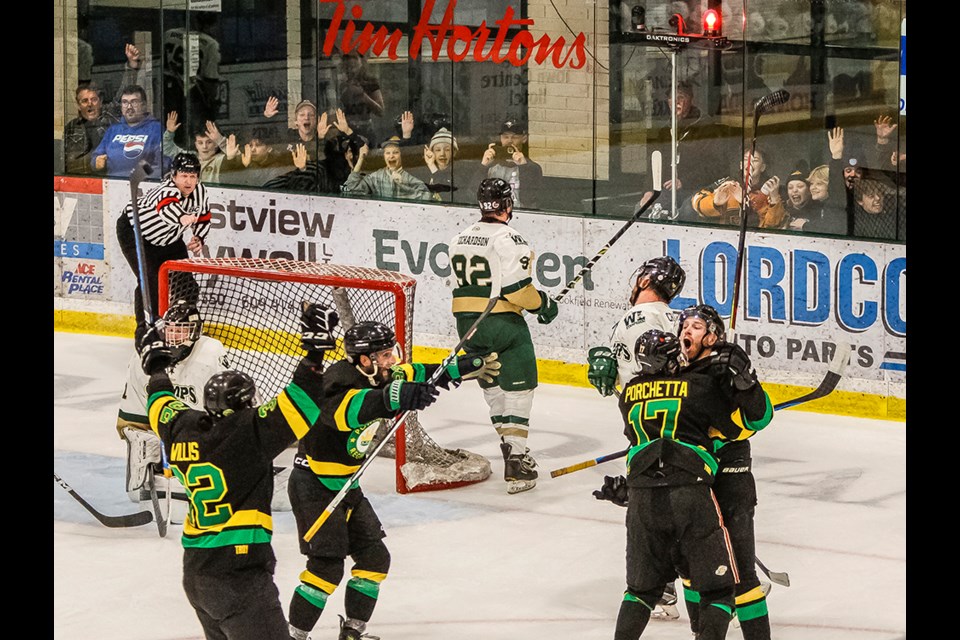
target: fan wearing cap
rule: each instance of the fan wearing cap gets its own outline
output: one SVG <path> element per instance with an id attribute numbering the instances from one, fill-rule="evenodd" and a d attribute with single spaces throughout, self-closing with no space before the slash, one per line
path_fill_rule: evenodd
<path id="1" fill-rule="evenodd" d="M 526 124 L 514 117 L 509 117 L 501 124 L 499 142 L 491 142 L 482 157 L 473 182 L 478 185 L 485 178 L 499 178 L 511 185 L 515 208 L 538 208 L 543 178 L 543 170 L 541 165 L 529 158 L 529 151 L 527 147 L 528 135 Z"/>
<path id="2" fill-rule="evenodd" d="M 455 160 L 459 151 L 457 140 L 448 128 L 444 127 L 435 132 L 428 144 L 423 146 L 423 159 L 425 166 L 414 169 L 414 175 L 424 181 L 436 199 L 448 202 L 454 201 L 458 188 L 455 184 L 455 177 L 464 182 L 462 174 L 465 170 L 459 163 L 454 168 Z M 459 201 L 464 201 L 462 196 Z"/>
<path id="3" fill-rule="evenodd" d="M 158 310 L 158 271 L 164 261 L 188 258 L 188 251 L 199 256 L 210 229 L 211 216 L 206 187 L 199 180 L 200 162 L 196 155 L 182 152 L 173 160 L 172 169 L 168 177 L 137 200 L 138 216 L 143 243 L 144 272 L 148 281 L 152 311 Z M 134 308 L 137 325 L 136 334 L 138 341 L 151 319 L 146 318 L 141 290 L 137 243 L 133 226 L 133 203 L 128 202 L 117 220 L 116 227 L 118 243 L 137 281 L 134 297 Z M 189 274 L 177 273 L 170 278 L 182 278 L 187 289 L 195 289 L 196 285 Z M 189 228 L 192 232 L 192 238 L 185 244 L 182 238 Z"/>
<path id="4" fill-rule="evenodd" d="M 362 168 L 369 151 L 369 145 L 362 145 L 354 162 L 351 152 L 347 156 L 348 162 L 351 162 L 352 170 L 342 187 L 343 194 L 357 194 L 392 199 L 432 200 L 432 194 L 424 182 L 402 168 L 401 141 L 400 136 L 393 136 L 381 144 L 385 166 L 368 174 L 362 173 Z"/>

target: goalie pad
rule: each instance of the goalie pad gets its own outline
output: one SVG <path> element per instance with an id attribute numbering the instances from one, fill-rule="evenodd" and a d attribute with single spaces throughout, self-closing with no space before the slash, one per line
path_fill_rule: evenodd
<path id="1" fill-rule="evenodd" d="M 127 459 L 126 488 L 128 492 L 134 492 L 144 487 L 147 475 L 147 468 L 149 464 L 161 464 L 161 439 L 151 431 L 147 431 L 133 427 L 125 427 L 122 432 L 127 444 Z"/>

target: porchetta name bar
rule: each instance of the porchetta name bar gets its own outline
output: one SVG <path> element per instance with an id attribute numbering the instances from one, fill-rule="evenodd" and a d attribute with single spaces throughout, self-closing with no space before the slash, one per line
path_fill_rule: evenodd
<path id="1" fill-rule="evenodd" d="M 507 6 L 502 19 L 494 21 L 498 28 L 491 44 L 491 31 L 484 20 L 474 31 L 468 26 L 454 24 L 453 18 L 457 0 L 448 0 L 442 21 L 432 26 L 429 22 L 436 0 L 425 0 L 420 17 L 410 38 L 409 58 L 417 59 L 425 39 L 430 43 L 432 60 L 437 61 L 446 44 L 446 53 L 450 60 L 457 62 L 464 60 L 472 53 L 472 59 L 479 62 L 490 61 L 498 64 L 506 61 L 515 66 L 521 66 L 531 61 L 541 65 L 549 58 L 552 65 L 558 69 L 568 65 L 573 69 L 581 69 L 587 61 L 585 46 L 587 36 L 581 31 L 569 46 L 561 35 L 554 40 L 545 34 L 536 39 L 533 33 L 527 30 L 516 31 L 508 43 L 509 30 L 533 26 L 535 20 L 527 18 L 514 19 L 514 8 Z M 399 28 L 391 32 L 384 26 L 375 27 L 374 23 L 366 22 L 358 34 L 355 20 L 362 20 L 363 10 L 359 3 L 351 6 L 350 17 L 344 23 L 345 5 L 344 0 L 318 0 L 322 3 L 333 3 L 337 5 L 324 39 L 323 54 L 330 57 L 339 43 L 339 49 L 344 53 L 355 51 L 364 55 L 370 50 L 375 57 L 386 51 L 391 60 L 399 59 L 397 48 L 405 36 Z M 500 53 L 508 42 L 506 55 Z"/>

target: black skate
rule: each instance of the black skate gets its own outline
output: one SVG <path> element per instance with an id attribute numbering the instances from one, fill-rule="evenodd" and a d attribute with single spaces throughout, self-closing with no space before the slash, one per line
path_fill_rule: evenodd
<path id="1" fill-rule="evenodd" d="M 537 464 L 533 457 L 529 455 L 529 449 L 525 449 L 523 454 L 512 453 L 512 448 L 510 444 L 504 442 L 500 445 L 504 460 L 504 478 L 507 483 L 508 494 L 514 494 L 526 491 L 535 487 L 538 474 L 535 468 Z"/>

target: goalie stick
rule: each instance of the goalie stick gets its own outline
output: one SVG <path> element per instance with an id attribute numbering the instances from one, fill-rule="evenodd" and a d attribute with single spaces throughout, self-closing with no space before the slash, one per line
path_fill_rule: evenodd
<path id="1" fill-rule="evenodd" d="M 661 193 L 662 158 L 661 153 L 658 149 L 651 154 L 651 170 L 653 182 L 653 191 L 646 200 L 641 199 L 641 202 L 637 204 L 633 215 L 620 229 L 580 271 L 553 299 L 559 303 L 567 293 L 575 287 L 587 272 L 591 270 L 602 257 L 649 208 L 658 198 Z"/>
<path id="2" fill-rule="evenodd" d="M 139 215 L 138 197 L 139 193 L 139 185 L 152 171 L 151 165 L 144 161 L 140 161 L 135 167 L 131 173 L 129 180 L 131 196 L 132 222 L 136 248 L 140 288 L 145 318 L 148 324 L 152 326 L 155 320 L 151 300 L 151 291 L 146 273 L 145 252 Z M 154 509 L 158 530 L 160 537 L 166 537 L 168 521 L 161 512 L 158 495 L 156 490 L 155 477 L 151 466 L 148 473 L 150 498 Z M 169 465 L 164 447 L 161 441 L 161 452 L 165 478 L 170 478 Z M 169 481 L 165 496 L 166 515 L 169 515 L 171 495 Z"/>
<path id="3" fill-rule="evenodd" d="M 850 359 L 850 345 L 845 342 L 838 342 L 827 372 L 816 389 L 808 393 L 774 405 L 772 410 L 779 411 L 822 398 L 834 391 L 842 376 L 844 370 Z M 630 447 L 622 450 L 551 471 L 550 476 L 554 478 L 595 466 L 602 463 L 620 458 L 626 455 Z"/>
<path id="4" fill-rule="evenodd" d="M 309 543 L 320 528 L 346 496 L 352 486 L 357 482 L 371 462 L 376 457 L 400 426 L 411 411 L 407 410 L 393 418 L 384 436 L 380 441 L 366 456 L 363 462 L 329 503 L 304 535 L 303 540 Z M 445 366 L 460 350 L 473 335 L 481 321 L 487 317 L 492 311 L 500 297 L 499 293 L 492 295 L 483 311 L 464 334 L 461 339 L 427 381 L 433 385 L 445 371 Z M 498 285 L 495 290 L 499 292 L 500 287 Z"/>
<path id="5" fill-rule="evenodd" d="M 149 511 L 143 511 L 136 513 L 127 515 L 115 516 L 105 515 L 97 510 L 82 497 L 60 477 L 54 471 L 54 478 L 57 483 L 75 499 L 91 514 L 102 524 L 107 527 L 116 528 L 134 527 L 150 523 L 153 519 L 153 514 Z"/>

